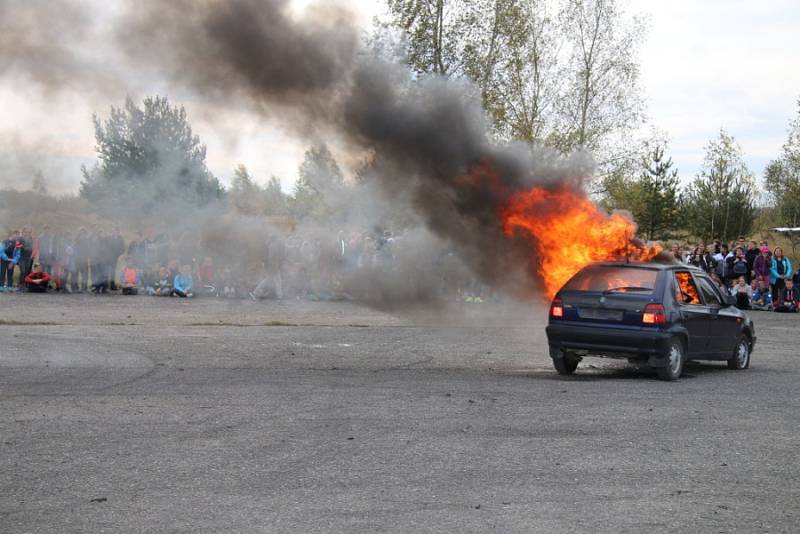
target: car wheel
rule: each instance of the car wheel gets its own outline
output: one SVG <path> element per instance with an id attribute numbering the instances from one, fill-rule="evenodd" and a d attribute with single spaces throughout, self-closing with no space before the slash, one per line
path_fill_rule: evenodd
<path id="1" fill-rule="evenodd" d="M 667 358 L 667 365 L 657 368 L 658 377 L 663 380 L 672 381 L 676 380 L 681 377 L 686 356 L 684 345 L 680 339 L 673 339 L 670 343 Z"/>
<path id="2" fill-rule="evenodd" d="M 746 369 L 749 367 L 750 359 L 750 344 L 745 336 L 741 336 L 736 345 L 732 357 L 727 361 L 728 369 L 739 370 Z"/>
<path id="3" fill-rule="evenodd" d="M 562 375 L 568 375 L 574 373 L 580 361 L 580 357 L 568 352 L 564 352 L 562 356 L 553 358 L 553 363 L 557 372 Z"/>

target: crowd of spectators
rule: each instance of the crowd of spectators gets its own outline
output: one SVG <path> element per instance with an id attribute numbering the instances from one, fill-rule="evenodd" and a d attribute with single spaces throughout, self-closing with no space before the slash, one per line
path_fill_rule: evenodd
<path id="1" fill-rule="evenodd" d="M 382 287 L 373 281 L 398 283 L 397 277 L 391 278 L 393 270 L 398 271 L 398 255 L 411 255 L 403 235 L 396 236 L 387 230 L 304 233 L 289 231 L 271 231 L 257 243 L 237 241 L 241 236 L 221 235 L 211 237 L 212 243 L 203 243 L 200 238 L 182 235 L 168 235 L 151 229 L 126 240 L 118 229 L 106 230 L 96 225 L 73 232 L 44 226 L 40 230 L 28 227 L 12 232 L 0 245 L 0 291 L 51 292 L 138 295 L 190 298 L 205 296 L 222 298 L 340 300 L 375 298 Z M 451 254 L 443 252 L 435 258 L 416 260 L 419 271 L 450 273 L 459 272 L 446 264 Z M 437 283 L 436 290 L 447 291 L 454 285 L 460 291 L 476 288 L 474 282 L 456 282 L 443 276 Z M 411 293 L 422 277 L 411 272 L 402 274 L 403 290 Z M 479 301 L 480 295 L 468 295 L 474 301 Z"/>
<path id="2" fill-rule="evenodd" d="M 747 240 L 741 235 L 735 243 L 727 244 L 716 240 L 707 245 L 701 242 L 692 247 L 682 247 L 677 243 L 672 245 L 672 255 L 676 260 L 699 268 L 708 273 L 721 290 L 736 297 L 738 307 L 742 309 L 796 313 L 800 307 L 800 269 L 794 270 L 791 261 L 785 256 L 781 247 L 770 248 L 767 241 Z"/>

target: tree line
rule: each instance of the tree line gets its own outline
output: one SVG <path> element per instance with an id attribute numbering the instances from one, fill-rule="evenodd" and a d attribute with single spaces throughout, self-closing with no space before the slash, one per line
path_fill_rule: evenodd
<path id="1" fill-rule="evenodd" d="M 419 80 L 431 75 L 470 81 L 482 103 L 498 142 L 514 141 L 548 146 L 564 154 L 580 149 L 591 151 L 597 160 L 597 172 L 590 189 L 603 208 L 629 210 L 638 222 L 642 237 L 652 240 L 691 238 L 728 240 L 752 231 L 756 218 L 773 225 L 800 226 L 800 113 L 791 121 L 787 141 L 765 172 L 763 195 L 736 139 L 724 129 L 706 145 L 704 162 L 698 175 L 684 185 L 669 154 L 667 141 L 656 137 L 639 143 L 635 138 L 645 121 L 639 77 L 638 48 L 647 31 L 641 18 L 627 14 L 616 0 L 386 0 L 386 13 L 377 19 L 367 44 L 376 53 L 407 64 Z M 298 171 L 297 182 L 290 194 L 283 193 L 278 178 L 273 176 L 262 186 L 243 165 L 234 169 L 231 185 L 226 190 L 206 166 L 206 149 L 192 130 L 184 109 L 161 97 L 150 97 L 140 105 L 128 99 L 122 108 L 112 107 L 107 119 L 94 118 L 98 162 L 91 168 L 84 168 L 81 196 L 95 206 L 135 217 L 183 212 L 180 207 L 224 205 L 241 214 L 286 216 L 324 220 L 339 216 L 357 190 L 369 177 L 369 169 L 358 169 L 356 183 L 347 183 L 331 152 L 323 144 L 309 148 Z"/>

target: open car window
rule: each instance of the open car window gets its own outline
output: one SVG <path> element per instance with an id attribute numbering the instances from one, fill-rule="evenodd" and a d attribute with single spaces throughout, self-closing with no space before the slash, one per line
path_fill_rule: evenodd
<path id="1" fill-rule="evenodd" d="M 701 305 L 702 303 L 699 291 L 690 273 L 686 271 L 680 271 L 674 273 L 675 283 L 675 298 L 677 302 L 682 304 Z"/>
<path id="2" fill-rule="evenodd" d="M 722 304 L 718 291 L 714 288 L 713 283 L 707 279 L 702 277 L 698 277 L 697 281 L 700 292 L 706 304 L 713 306 L 721 306 Z"/>
<path id="3" fill-rule="evenodd" d="M 631 267 L 615 266 L 604 266 L 600 265 L 586 268 L 578 273 L 564 285 L 563 290 L 602 292 L 651 294 L 654 290 L 658 274 L 656 270 Z"/>

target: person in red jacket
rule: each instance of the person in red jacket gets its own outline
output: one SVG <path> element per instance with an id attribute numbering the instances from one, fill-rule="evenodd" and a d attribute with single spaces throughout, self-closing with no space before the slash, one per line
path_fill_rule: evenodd
<path id="1" fill-rule="evenodd" d="M 29 292 L 46 292 L 51 278 L 47 272 L 43 272 L 40 264 L 37 261 L 33 266 L 32 270 L 24 279 L 26 287 Z"/>

